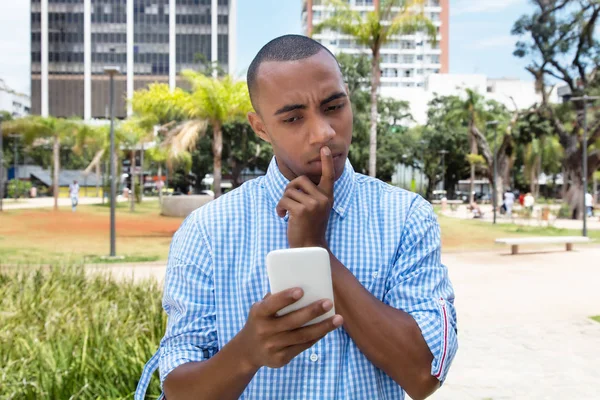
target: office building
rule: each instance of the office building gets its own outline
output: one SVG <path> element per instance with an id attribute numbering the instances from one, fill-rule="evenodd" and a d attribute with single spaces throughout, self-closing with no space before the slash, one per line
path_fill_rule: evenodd
<path id="1" fill-rule="evenodd" d="M 33 114 L 67 117 L 76 116 L 86 119 L 109 117 L 109 78 L 103 72 L 104 66 L 119 66 L 121 73 L 115 77 L 115 115 L 121 119 L 131 112 L 127 102 L 135 90 L 146 87 L 153 82 L 168 83 L 171 88 L 185 84 L 178 74 L 185 69 L 199 69 L 203 60 L 217 63 L 226 71 L 235 71 L 235 24 L 237 0 L 31 0 L 31 108 Z"/>
<path id="2" fill-rule="evenodd" d="M 435 43 L 423 33 L 419 32 L 412 35 L 399 35 L 391 39 L 381 50 L 381 87 L 424 87 L 427 76 L 434 74 L 444 74 L 449 72 L 449 0 L 427 0 L 424 9 L 425 14 L 438 29 L 438 37 Z M 357 54 L 362 53 L 370 54 L 370 50 L 364 46 L 360 45 L 350 36 L 331 31 L 323 32 L 312 36 L 331 50 L 334 54 L 341 53 Z M 313 26 L 324 20 L 330 15 L 330 11 L 323 0 L 303 0 L 302 19 L 304 34 L 312 35 Z M 374 0 L 347 0 L 353 10 L 364 14 L 374 9 Z"/>

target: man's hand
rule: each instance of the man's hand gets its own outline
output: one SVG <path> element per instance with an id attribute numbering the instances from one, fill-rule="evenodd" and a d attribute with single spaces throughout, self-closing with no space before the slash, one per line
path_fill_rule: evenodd
<path id="1" fill-rule="evenodd" d="M 280 317 L 275 316 L 277 312 L 299 300 L 303 295 L 302 289 L 294 288 L 274 294 L 269 294 L 261 301 L 253 305 L 250 311 L 248 319 L 244 327 L 237 336 L 244 350 L 241 361 L 246 361 L 255 371 L 264 366 L 272 368 L 280 368 L 286 365 L 299 354 L 312 346 L 328 333 L 336 329 L 343 324 L 343 318 L 338 315 L 316 324 L 304 328 L 303 325 L 331 310 L 333 304 L 328 300 L 322 300 Z"/>
<path id="2" fill-rule="evenodd" d="M 287 236 L 291 248 L 300 247 L 327 247 L 325 235 L 331 209 L 334 201 L 333 192 L 335 177 L 333 158 L 330 149 L 326 146 L 321 149 L 321 158 L 322 174 L 319 184 L 315 185 L 307 176 L 301 176 L 290 182 L 277 206 L 277 212 L 280 217 L 284 217 L 287 211 L 289 216 Z"/>

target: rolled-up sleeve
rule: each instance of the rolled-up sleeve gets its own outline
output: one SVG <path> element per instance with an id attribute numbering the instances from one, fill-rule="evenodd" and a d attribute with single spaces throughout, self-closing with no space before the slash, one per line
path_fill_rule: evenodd
<path id="1" fill-rule="evenodd" d="M 384 302 L 393 307 L 405 311 L 415 319 L 433 356 L 431 374 L 443 382 L 458 348 L 456 312 L 454 306 L 454 291 L 448 275 L 448 270 L 441 262 L 441 244 L 439 224 L 430 204 L 422 200 L 413 206 L 408 216 L 403 230 L 396 261 L 387 282 Z"/>
<path id="2" fill-rule="evenodd" d="M 163 307 L 168 316 L 166 332 L 161 342 L 159 364 L 161 383 L 165 380 L 168 374 L 182 364 L 207 360 L 218 351 L 218 344 L 216 328 L 216 316 L 211 249 L 207 236 L 200 226 L 195 212 L 190 215 L 175 234 L 171 245 L 165 280 Z"/>

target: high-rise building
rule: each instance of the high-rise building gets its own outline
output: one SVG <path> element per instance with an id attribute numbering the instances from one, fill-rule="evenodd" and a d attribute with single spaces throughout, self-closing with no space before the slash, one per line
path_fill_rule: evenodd
<path id="1" fill-rule="evenodd" d="M 438 29 L 437 43 L 433 43 L 427 35 L 421 32 L 411 35 L 399 35 L 391 39 L 381 50 L 381 88 L 424 87 L 429 74 L 449 73 L 449 0 L 425 0 L 425 14 Z M 331 50 L 334 54 L 341 53 L 357 54 L 362 53 L 370 54 L 370 50 L 364 46 L 359 45 L 352 37 L 331 31 L 323 32 L 312 36 Z M 324 20 L 330 15 L 330 11 L 323 0 L 303 0 L 302 19 L 305 34 L 311 35 L 313 26 Z M 350 5 L 351 9 L 358 11 L 363 14 L 374 9 L 374 0 L 346 0 Z"/>
<path id="2" fill-rule="evenodd" d="M 121 73 L 115 77 L 115 115 L 124 118 L 129 112 L 127 103 L 134 91 L 155 82 L 168 83 L 171 88 L 186 85 L 178 74 L 185 69 L 199 69 L 203 62 L 217 62 L 226 72 L 235 70 L 235 24 L 237 0 L 31 0 L 31 108 L 33 114 L 63 117 L 77 116 L 87 119 L 108 117 L 109 79 L 102 70 L 106 66 L 119 66 Z"/>

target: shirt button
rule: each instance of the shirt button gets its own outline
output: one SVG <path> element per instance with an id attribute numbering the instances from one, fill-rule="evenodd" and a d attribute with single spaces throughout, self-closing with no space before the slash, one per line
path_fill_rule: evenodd
<path id="1" fill-rule="evenodd" d="M 378 276 L 378 272 L 373 272 L 372 277 L 373 275 L 373 277 L 375 280 Z"/>
<path id="2" fill-rule="evenodd" d="M 439 304 L 443 306 L 445 303 L 444 299 L 439 299 Z"/>
<path id="3" fill-rule="evenodd" d="M 319 356 L 317 354 L 313 353 L 312 355 L 311 353 L 310 360 L 313 362 L 317 362 L 319 360 Z"/>

